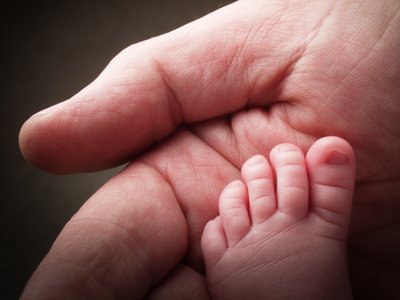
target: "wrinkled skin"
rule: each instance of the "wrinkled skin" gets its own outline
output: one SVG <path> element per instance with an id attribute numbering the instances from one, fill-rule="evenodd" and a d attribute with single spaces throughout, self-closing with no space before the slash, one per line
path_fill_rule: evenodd
<path id="1" fill-rule="evenodd" d="M 38 167 L 54 173 L 66 173 L 101 170 L 135 158 L 130 165 L 93 195 L 65 227 L 27 285 L 22 298 L 48 299 L 60 297 L 137 299 L 146 296 L 155 299 L 207 299 L 199 241 L 205 223 L 217 215 L 217 199 L 223 187 L 230 181 L 239 178 L 239 168 L 246 159 L 257 153 L 266 154 L 279 142 L 297 143 L 305 152 L 318 137 L 335 135 L 345 138 L 355 149 L 358 171 L 349 244 L 349 258 L 353 288 L 356 298 L 386 299 L 399 291 L 400 271 L 400 147 L 400 2 L 396 0 L 268 1 L 238 1 L 175 31 L 130 47 L 119 54 L 93 83 L 69 100 L 28 120 L 21 130 L 20 145 L 25 158 Z"/>

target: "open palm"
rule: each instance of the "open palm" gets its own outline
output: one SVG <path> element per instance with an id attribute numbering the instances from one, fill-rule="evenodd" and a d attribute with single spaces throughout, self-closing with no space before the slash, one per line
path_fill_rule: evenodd
<path id="1" fill-rule="evenodd" d="M 133 46 L 120 53 L 93 83 L 71 99 L 29 119 L 21 131 L 20 144 L 25 157 L 34 164 L 51 172 L 64 173 L 105 169 L 136 157 L 129 166 L 97 192 L 67 224 L 47 256 L 32 277 L 24 293 L 25 298 L 53 298 L 57 296 L 119 298 L 146 297 L 180 299 L 207 297 L 202 274 L 200 239 L 205 223 L 216 216 L 219 193 L 228 182 L 239 178 L 239 168 L 245 160 L 256 153 L 267 154 L 277 143 L 293 142 L 306 151 L 318 137 L 330 135 L 343 137 L 352 144 L 356 153 L 358 170 L 350 239 L 350 269 L 355 296 L 362 298 L 387 296 L 400 288 L 395 283 L 400 280 L 400 200 L 400 102 L 400 3 L 396 1 L 253 1 L 237 2 L 166 35 Z"/>

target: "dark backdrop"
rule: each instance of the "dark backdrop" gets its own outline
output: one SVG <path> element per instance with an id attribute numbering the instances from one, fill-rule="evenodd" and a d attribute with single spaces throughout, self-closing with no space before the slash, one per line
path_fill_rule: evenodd
<path id="1" fill-rule="evenodd" d="M 50 2 L 32 1 L 2 1 L 1 8 L 1 112 L 1 140 L 0 151 L 3 168 L 1 175 L 1 208 L 0 212 L 1 240 L 1 278 L 0 299 L 13 299 L 18 298 L 27 280 L 46 253 L 63 226 L 91 194 L 118 170 L 116 169 L 98 173 L 61 176 L 50 175 L 34 168 L 24 161 L 18 147 L 18 136 L 19 128 L 28 117 L 39 110 L 68 98 L 92 81 L 105 67 L 112 57 L 128 45 L 169 31 L 233 1 L 201 0 L 160 0 L 132 1 L 124 0 L 68 1 L 59 0 Z"/>

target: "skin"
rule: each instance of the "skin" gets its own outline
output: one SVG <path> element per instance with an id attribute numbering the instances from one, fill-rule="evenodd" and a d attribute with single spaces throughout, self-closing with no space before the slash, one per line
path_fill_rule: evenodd
<path id="1" fill-rule="evenodd" d="M 283 142 L 295 143 L 305 152 L 321 136 L 335 135 L 346 139 L 354 148 L 358 166 L 349 240 L 351 281 L 356 298 L 384 298 L 399 292 L 400 268 L 400 201 L 400 128 L 398 124 L 400 113 L 400 32 L 400 2 L 396 0 L 316 1 L 252 1 L 237 2 L 168 34 L 134 45 L 121 52 L 95 81 L 71 99 L 33 117 L 24 124 L 20 134 L 20 146 L 25 158 L 38 167 L 57 174 L 100 170 L 134 159 L 128 167 L 94 194 L 65 227 L 27 285 L 22 298 L 133 298 L 165 299 L 168 295 L 174 299 L 206 298 L 200 239 L 204 225 L 218 214 L 217 202 L 220 192 L 227 183 L 240 178 L 239 169 L 246 159 L 256 154 L 267 155 L 274 146 Z"/>
<path id="2" fill-rule="evenodd" d="M 232 300 L 237 299 L 352 299 L 346 256 L 346 243 L 351 210 L 355 171 L 354 156 L 350 145 L 340 138 L 334 137 L 324 137 L 313 144 L 306 155 L 295 144 L 281 144 L 272 149 L 268 161 L 264 156 L 256 155 L 245 162 L 241 169 L 243 181 L 238 180 L 231 183 L 223 190 L 219 199 L 219 216 L 206 224 L 201 241 L 206 269 L 207 286 L 212 299 Z"/>

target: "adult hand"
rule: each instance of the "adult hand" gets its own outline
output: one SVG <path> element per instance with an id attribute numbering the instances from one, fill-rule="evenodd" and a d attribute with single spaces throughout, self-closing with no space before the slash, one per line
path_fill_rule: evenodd
<path id="1" fill-rule="evenodd" d="M 23 298 L 89 298 L 136 298 L 140 297 L 182 299 L 207 297 L 201 270 L 202 262 L 199 241 L 205 223 L 217 214 L 217 199 L 224 185 L 239 176 L 238 168 L 249 157 L 257 153 L 267 154 L 273 146 L 281 142 L 297 143 L 305 152 L 318 137 L 329 135 L 342 136 L 355 147 L 358 165 L 357 182 L 350 239 L 352 282 L 356 297 L 384 297 L 400 288 L 395 284 L 400 278 L 399 240 L 400 228 L 400 127 L 397 122 L 400 115 L 400 3 L 396 0 L 288 1 L 254 0 L 237 2 L 168 34 L 131 46 L 118 55 L 94 82 L 71 99 L 29 119 L 20 131 L 21 150 L 30 162 L 50 172 L 63 173 L 100 170 L 125 162 L 167 137 L 172 136 L 138 158 L 96 193 L 67 224 L 26 287 Z"/>

